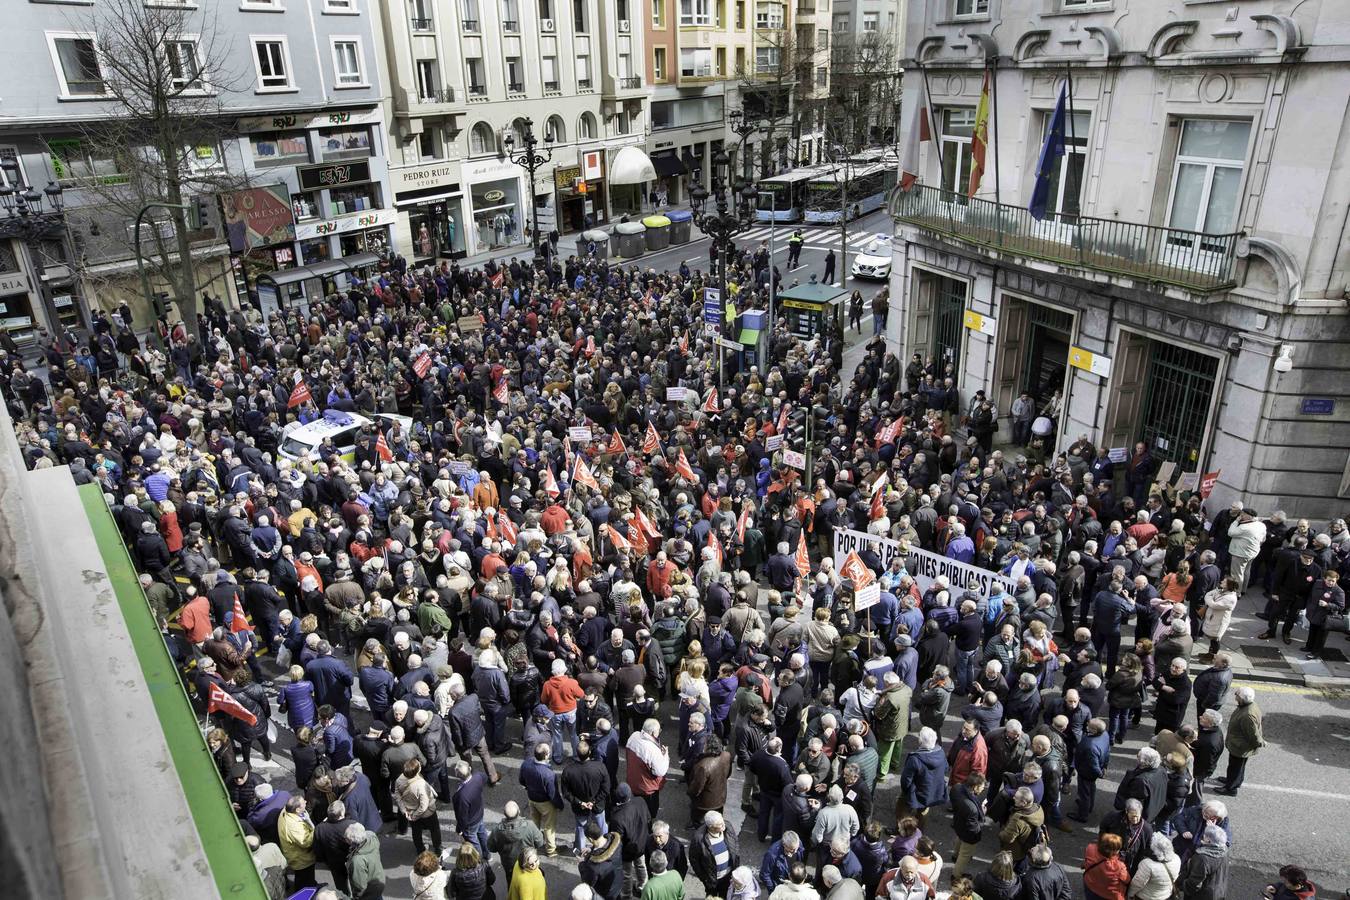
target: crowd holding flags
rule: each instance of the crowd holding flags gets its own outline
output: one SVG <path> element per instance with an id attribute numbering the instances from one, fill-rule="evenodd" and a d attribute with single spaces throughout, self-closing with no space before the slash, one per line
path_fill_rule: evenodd
<path id="1" fill-rule="evenodd" d="M 218 683 L 211 682 L 209 686 L 207 710 L 209 714 L 221 712 L 240 720 L 251 726 L 255 726 L 258 721 L 256 716 L 245 707 Z"/>
<path id="2" fill-rule="evenodd" d="M 423 351 L 416 359 L 413 365 L 413 369 L 419 378 L 426 378 L 432 367 L 432 359 L 430 355 L 427 351 Z"/>
<path id="3" fill-rule="evenodd" d="M 576 462 L 574 475 L 572 479 L 573 483 L 583 485 L 597 492 L 601 490 L 599 484 L 586 464 L 584 458 L 578 455 Z"/>
<path id="4" fill-rule="evenodd" d="M 661 448 L 660 437 L 653 424 L 649 420 L 647 430 L 642 447 L 643 454 L 648 455 L 658 452 Z"/>
<path id="5" fill-rule="evenodd" d="M 289 409 L 312 401 L 312 395 L 305 381 L 301 379 L 296 384 L 292 392 L 288 401 L 287 408 Z"/>

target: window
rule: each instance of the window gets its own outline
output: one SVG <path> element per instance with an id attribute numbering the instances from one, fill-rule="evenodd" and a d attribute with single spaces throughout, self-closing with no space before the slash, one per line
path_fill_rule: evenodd
<path id="1" fill-rule="evenodd" d="M 85 143 L 77 139 L 49 141 L 49 146 L 53 171 L 58 181 L 95 181 L 105 184 L 118 184 L 126 182 L 118 159 L 95 157 Z"/>
<path id="2" fill-rule="evenodd" d="M 879 25 L 879 12 L 864 12 L 862 20 L 862 29 L 864 33 L 874 33 L 878 31 Z"/>
<path id="3" fill-rule="evenodd" d="M 266 11 L 281 10 L 281 0 L 241 0 L 241 9 L 246 10 L 262 10 Z"/>
<path id="4" fill-rule="evenodd" d="M 956 17 L 961 17 L 980 16 L 987 15 L 989 10 L 989 0 L 955 0 L 954 12 Z"/>
<path id="5" fill-rule="evenodd" d="M 424 59 L 415 61 L 415 70 L 419 99 L 425 102 L 435 100 L 439 93 L 439 69 L 437 60 L 433 59 L 428 60 Z"/>
<path id="6" fill-rule="evenodd" d="M 524 91 L 524 78 L 521 57 L 506 57 L 506 74 L 508 91 L 514 93 L 520 93 Z"/>
<path id="7" fill-rule="evenodd" d="M 101 96 L 107 94 L 107 87 L 101 72 L 95 41 L 92 37 L 76 36 L 51 37 L 51 48 L 55 58 L 63 96 L 73 97 L 88 96 Z"/>
<path id="8" fill-rule="evenodd" d="M 204 87 L 196 42 L 187 40 L 168 41 L 166 48 L 173 86 L 179 91 L 200 90 Z"/>
<path id="9" fill-rule="evenodd" d="M 359 40 L 355 38 L 335 38 L 332 41 L 335 76 L 335 86 L 339 88 L 366 86 L 366 82 L 363 74 L 362 53 Z"/>
<path id="10" fill-rule="evenodd" d="M 828 86 L 828 73 L 829 71 L 827 67 L 818 67 L 816 70 L 816 87 L 823 88 Z"/>
<path id="11" fill-rule="evenodd" d="M 737 0 L 736 7 L 736 11 L 735 26 L 738 31 L 743 31 L 746 26 L 746 9 L 745 0 Z"/>
<path id="12" fill-rule="evenodd" d="M 762 46 L 755 49 L 755 65 L 757 71 L 772 72 L 778 69 L 781 59 L 780 48 L 772 46 Z"/>
<path id="13" fill-rule="evenodd" d="M 655 81 L 665 81 L 666 77 L 667 55 L 667 50 L 663 47 L 658 47 L 653 49 L 653 76 Z"/>
<path id="14" fill-rule="evenodd" d="M 616 17 L 619 21 L 628 22 L 630 18 L 628 12 L 628 0 L 615 0 L 616 12 Z"/>
<path id="15" fill-rule="evenodd" d="M 319 132 L 319 146 L 324 160 L 365 158 L 371 156 L 371 136 L 369 127 L 352 127 L 354 128 L 328 129 Z"/>
<path id="16" fill-rule="evenodd" d="M 427 124 L 424 120 L 424 130 L 418 137 L 418 152 L 420 161 L 438 160 L 441 156 L 440 127 Z"/>
<path id="17" fill-rule="evenodd" d="M 712 0 L 680 0 L 680 24 L 686 26 L 710 26 L 712 22 Z"/>
<path id="18" fill-rule="evenodd" d="M 629 79 L 632 75 L 632 66 L 631 55 L 626 52 L 620 52 L 618 56 L 618 64 L 619 76 L 621 80 Z"/>
<path id="19" fill-rule="evenodd" d="M 1062 0 L 1062 4 L 1065 9 L 1082 9 L 1096 7 L 1107 7 L 1111 6 L 1111 0 Z"/>
<path id="20" fill-rule="evenodd" d="M 496 138 L 491 127 L 485 121 L 474 124 L 470 134 L 470 154 L 474 156 L 489 155 L 496 152 L 497 148 Z"/>
<path id="21" fill-rule="evenodd" d="M 565 125 L 561 117 L 557 115 L 552 115 L 547 120 L 545 126 L 545 138 L 550 139 L 555 143 L 562 143 L 566 141 Z"/>
<path id="22" fill-rule="evenodd" d="M 461 4 L 462 22 L 464 30 L 468 32 L 476 32 L 480 30 L 478 4 L 477 0 L 461 0 Z"/>
<path id="23" fill-rule="evenodd" d="M 292 88 L 287 41 L 285 37 L 254 38 L 256 66 L 260 91 L 275 90 L 286 90 Z"/>
<path id="24" fill-rule="evenodd" d="M 409 12 L 411 29 L 415 32 L 425 32 L 434 30 L 434 21 L 432 15 L 433 0 L 410 0 Z"/>
<path id="25" fill-rule="evenodd" d="M 356 0 L 324 0 L 324 7 L 323 11 L 326 13 L 357 13 Z"/>
<path id="26" fill-rule="evenodd" d="M 1083 183 L 1090 122 L 1090 112 L 1075 112 L 1071 122 L 1066 121 L 1065 136 L 1065 155 L 1058 162 L 1051 175 L 1049 211 L 1062 216 L 1077 216 L 1080 212 L 1080 196 Z M 1051 112 L 1044 115 L 1045 120 L 1042 137 L 1043 145 L 1044 132 L 1049 130 Z"/>
<path id="27" fill-rule="evenodd" d="M 653 0 L 652 7 L 652 27 L 658 29 L 663 29 L 665 26 L 664 16 L 665 4 L 665 0 Z"/>
<path id="28" fill-rule="evenodd" d="M 502 7 L 502 26 L 504 31 L 510 33 L 518 33 L 520 30 L 519 17 L 519 6 L 517 0 L 504 0 Z"/>
<path id="29" fill-rule="evenodd" d="M 760 0 L 756 5 L 756 28 L 763 30 L 781 30 L 784 26 L 784 9 L 781 4 L 772 2 L 764 2 Z"/>
<path id="30" fill-rule="evenodd" d="M 1170 227 L 1211 234 L 1225 234 L 1233 231 L 1237 222 L 1244 165 L 1248 149 L 1250 126 L 1249 121 L 1192 119 L 1181 122 L 1181 134 L 1174 171 L 1168 223 Z M 1194 239 L 1188 235 L 1169 236 L 1169 242 L 1176 244 L 1192 244 Z M 1208 249 L 1202 238 L 1199 242 L 1201 249 Z"/>
<path id="31" fill-rule="evenodd" d="M 556 92 L 560 90 L 558 60 L 556 56 L 546 56 L 541 58 L 541 68 L 544 90 Z"/>
<path id="32" fill-rule="evenodd" d="M 587 23 L 587 0 L 573 0 L 573 23 L 575 32 L 579 34 L 588 32 Z"/>
<path id="33" fill-rule="evenodd" d="M 817 29 L 816 51 L 823 51 L 827 50 L 829 45 L 829 30 L 824 28 Z"/>
<path id="34" fill-rule="evenodd" d="M 746 52 L 744 47 L 737 47 L 735 52 L 736 68 L 736 72 L 739 73 L 744 72 L 746 68 Z"/>
<path id="35" fill-rule="evenodd" d="M 470 96 L 484 96 L 488 92 L 484 78 L 484 68 L 482 59 L 478 57 L 466 58 L 468 89 Z"/>
<path id="36" fill-rule="evenodd" d="M 971 143 L 977 111 L 972 108 L 955 108 L 941 110 L 941 139 L 944 188 L 964 197 L 972 164 Z"/>
<path id="37" fill-rule="evenodd" d="M 712 50 L 707 48 L 682 48 L 680 52 L 680 76 L 685 77 L 712 77 Z"/>
<path id="38" fill-rule="evenodd" d="M 310 162 L 308 134 L 304 132 L 288 132 L 286 133 L 272 133 L 249 136 L 254 166 L 259 168 L 292 165 Z"/>
<path id="39" fill-rule="evenodd" d="M 552 0 L 539 0 L 538 6 L 539 16 L 542 19 L 552 20 L 554 18 L 553 11 L 553 4 Z"/>
<path id="40" fill-rule="evenodd" d="M 318 191 L 310 191 L 306 192 L 297 192 L 291 194 L 292 209 L 296 219 L 302 221 L 317 218 L 319 214 L 320 201 Z"/>
<path id="41" fill-rule="evenodd" d="M 715 57 L 715 74 L 719 76 L 726 74 L 726 47 L 717 47 Z"/>
<path id="42" fill-rule="evenodd" d="M 575 70 L 579 89 L 590 90 L 592 85 L 591 58 L 587 55 L 582 55 L 577 57 Z"/>
<path id="43" fill-rule="evenodd" d="M 592 113 L 586 112 L 579 117 L 578 124 L 578 140 L 591 140 L 595 138 L 597 132 L 596 125 L 596 121 Z"/>
<path id="44" fill-rule="evenodd" d="M 845 33 L 849 31 L 850 23 L 849 15 L 835 15 L 833 18 L 833 28 L 836 33 Z"/>

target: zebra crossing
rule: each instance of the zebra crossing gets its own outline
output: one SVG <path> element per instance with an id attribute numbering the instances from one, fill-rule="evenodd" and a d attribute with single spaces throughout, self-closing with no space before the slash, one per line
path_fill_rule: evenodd
<path id="1" fill-rule="evenodd" d="M 777 226 L 773 229 L 766 225 L 751 229 L 737 236 L 736 241 L 742 246 L 753 246 L 769 240 L 772 231 L 775 241 L 775 250 L 787 251 L 788 239 L 799 227 L 805 240 L 804 249 L 821 250 L 839 249 L 839 230 L 837 226 L 795 226 L 790 224 Z M 877 232 L 869 231 L 861 231 L 848 234 L 847 243 L 850 249 L 857 249 L 867 246 L 876 236 Z"/>

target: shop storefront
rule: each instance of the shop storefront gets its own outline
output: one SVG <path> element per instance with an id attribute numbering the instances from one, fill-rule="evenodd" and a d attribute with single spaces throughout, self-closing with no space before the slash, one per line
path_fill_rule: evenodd
<path id="1" fill-rule="evenodd" d="M 465 218 L 463 212 L 463 193 L 459 184 L 460 168 L 459 163 L 443 163 L 390 171 L 399 218 L 397 228 L 399 252 L 414 262 L 429 263 L 441 258 L 459 258 L 466 255 Z"/>
<path id="2" fill-rule="evenodd" d="M 14 340 L 21 343 L 35 338 L 37 323 L 34 307 L 37 299 L 29 293 L 28 277 L 18 269 L 17 259 L 8 245 L 0 242 L 0 327 Z"/>
<path id="3" fill-rule="evenodd" d="M 555 190 L 554 206 L 558 230 L 563 233 L 584 231 L 587 202 L 590 197 L 588 184 L 581 178 L 582 168 L 578 166 L 561 166 L 555 169 L 553 175 Z"/>

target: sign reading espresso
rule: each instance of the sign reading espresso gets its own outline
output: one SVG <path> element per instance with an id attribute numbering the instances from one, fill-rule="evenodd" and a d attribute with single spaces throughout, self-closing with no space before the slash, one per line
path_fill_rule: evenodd
<path id="1" fill-rule="evenodd" d="M 368 160 L 355 161 L 300 167 L 297 170 L 302 190 L 317 190 L 370 181 L 370 169 Z"/>

